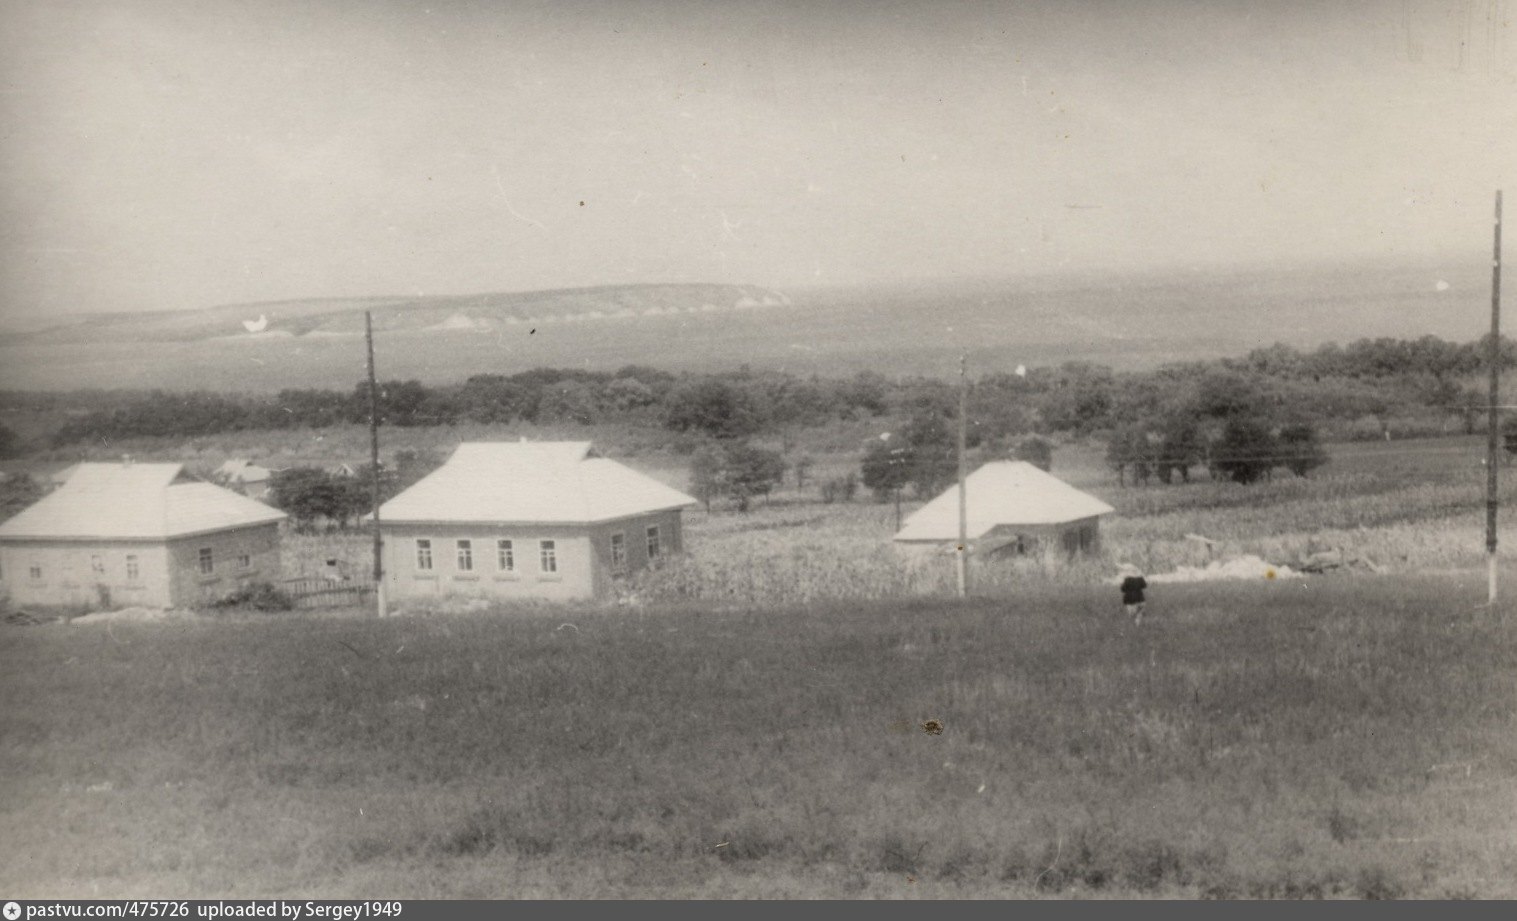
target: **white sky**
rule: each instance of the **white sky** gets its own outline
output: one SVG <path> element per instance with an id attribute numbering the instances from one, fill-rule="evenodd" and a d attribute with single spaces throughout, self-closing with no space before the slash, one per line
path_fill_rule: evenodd
<path id="1" fill-rule="evenodd" d="M 1488 252 L 1492 191 L 1511 178 L 1517 147 L 1517 47 L 1509 9 L 1495 2 L 1036 2 L 1032 3 L 728 2 L 476 3 L 0 0 L 0 310 L 12 311 L 165 309 L 294 297 L 487 291 L 657 281 L 749 282 L 778 285 L 1369 257 Z"/>

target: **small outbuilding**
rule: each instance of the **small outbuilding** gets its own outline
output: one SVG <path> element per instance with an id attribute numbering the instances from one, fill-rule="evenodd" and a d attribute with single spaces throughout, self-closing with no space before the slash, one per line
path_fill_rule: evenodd
<path id="1" fill-rule="evenodd" d="M 445 464 L 380 507 L 384 575 L 388 597 L 397 601 L 462 595 L 512 599 L 570 600 L 612 595 L 616 582 L 683 548 L 682 511 L 697 500 L 652 478 L 596 454 L 589 442 L 462 443 Z"/>
<path id="2" fill-rule="evenodd" d="M 222 598 L 251 583 L 278 580 L 280 573 L 279 523 L 284 513 L 222 487 L 188 478 L 178 463 L 79 463 L 59 488 L 0 525 L 0 575 L 13 603 L 43 606 L 144 607 L 188 607 Z"/>
<path id="3" fill-rule="evenodd" d="M 1028 462 L 1000 461 L 984 465 L 966 478 L 967 532 L 971 552 L 982 557 L 1029 554 L 1053 545 L 1071 554 L 1092 552 L 1099 547 L 1099 518 L 1114 511 L 1108 504 L 1075 488 Z M 957 483 L 909 516 L 893 540 L 903 548 L 934 549 L 956 545 L 959 535 L 959 497 Z"/>
<path id="4" fill-rule="evenodd" d="M 233 459 L 222 464 L 216 472 L 217 478 L 227 483 L 229 487 L 255 500 L 262 500 L 268 496 L 272 485 L 272 471 L 266 468 L 244 459 Z"/>

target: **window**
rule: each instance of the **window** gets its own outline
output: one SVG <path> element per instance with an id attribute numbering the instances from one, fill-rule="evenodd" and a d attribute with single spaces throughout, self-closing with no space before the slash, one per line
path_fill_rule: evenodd
<path id="1" fill-rule="evenodd" d="M 140 577 L 140 570 L 138 556 L 129 554 L 126 558 L 126 576 L 129 581 L 137 581 Z"/>
<path id="2" fill-rule="evenodd" d="M 238 556 L 238 568 L 245 570 L 251 568 L 251 555 L 247 553 L 244 553 Z"/>
<path id="3" fill-rule="evenodd" d="M 654 560 L 660 556 L 661 549 L 659 528 L 656 526 L 647 527 L 647 556 L 650 561 Z"/>
<path id="4" fill-rule="evenodd" d="M 91 569 L 93 573 L 99 575 L 104 574 L 105 570 L 103 559 L 100 555 L 91 555 Z"/>
<path id="5" fill-rule="evenodd" d="M 29 577 L 33 580 L 41 580 L 43 577 L 43 569 L 39 562 L 31 562 L 29 568 Z"/>
<path id="6" fill-rule="evenodd" d="M 540 545 L 540 568 L 543 573 L 556 573 L 558 570 L 556 556 L 556 543 L 552 540 L 541 540 Z"/>
<path id="7" fill-rule="evenodd" d="M 214 570 L 214 565 L 213 552 L 212 548 L 200 548 L 198 552 L 198 569 L 201 574 L 211 574 Z"/>
<path id="8" fill-rule="evenodd" d="M 430 539 L 416 539 L 416 568 L 419 570 L 431 570 L 433 566 L 432 547 Z"/>
<path id="9" fill-rule="evenodd" d="M 626 554 L 625 535 L 619 532 L 612 534 L 610 539 L 611 565 L 614 572 L 626 571 Z"/>
<path id="10" fill-rule="evenodd" d="M 472 550 L 472 544 L 470 540 L 463 539 L 456 542 L 456 547 L 457 569 L 463 572 L 472 571 L 473 567 Z"/>
<path id="11" fill-rule="evenodd" d="M 512 541 L 508 539 L 499 539 L 497 543 L 497 560 L 498 570 L 502 572 L 514 572 L 514 550 Z"/>

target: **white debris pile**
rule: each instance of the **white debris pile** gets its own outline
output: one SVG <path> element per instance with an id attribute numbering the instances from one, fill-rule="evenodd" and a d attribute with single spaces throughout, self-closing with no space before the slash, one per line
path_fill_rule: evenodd
<path id="1" fill-rule="evenodd" d="M 1164 583 L 1230 580 L 1265 580 L 1295 576 L 1296 572 L 1290 567 L 1271 563 L 1255 555 L 1243 555 L 1226 560 L 1215 560 L 1202 567 L 1182 566 L 1170 573 L 1150 575 L 1146 579 L 1151 583 Z"/>

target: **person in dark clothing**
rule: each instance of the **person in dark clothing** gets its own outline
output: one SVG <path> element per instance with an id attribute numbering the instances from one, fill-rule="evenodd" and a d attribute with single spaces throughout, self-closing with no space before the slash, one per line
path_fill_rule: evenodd
<path id="1" fill-rule="evenodd" d="M 1146 580 L 1137 568 L 1130 566 L 1123 566 L 1121 572 L 1122 578 L 1120 589 L 1127 614 L 1131 617 L 1135 626 L 1141 625 L 1145 609 L 1145 590 L 1148 586 Z"/>

